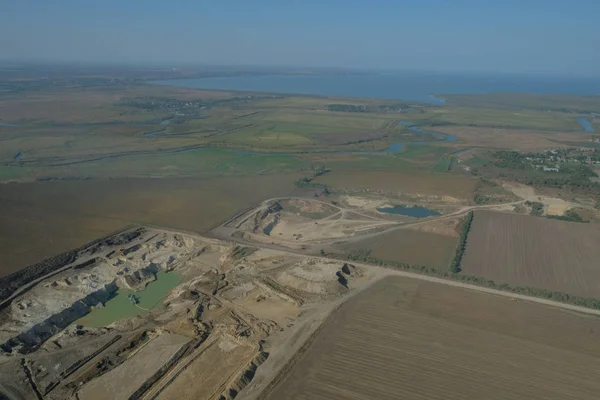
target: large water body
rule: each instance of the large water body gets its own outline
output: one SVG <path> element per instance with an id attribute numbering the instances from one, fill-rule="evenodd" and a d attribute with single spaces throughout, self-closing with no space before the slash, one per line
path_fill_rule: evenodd
<path id="1" fill-rule="evenodd" d="M 550 94 L 600 95 L 600 78 L 562 77 L 495 74 L 401 73 L 374 73 L 370 74 L 291 75 L 267 75 L 218 77 L 194 79 L 155 81 L 154 84 L 216 90 L 242 91 L 329 96 L 372 98 L 442 104 L 444 94 L 474 94 L 503 92 Z"/>

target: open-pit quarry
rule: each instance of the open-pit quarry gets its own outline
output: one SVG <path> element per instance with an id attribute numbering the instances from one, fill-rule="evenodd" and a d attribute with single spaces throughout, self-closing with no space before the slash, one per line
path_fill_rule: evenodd
<path id="1" fill-rule="evenodd" d="M 399 275 L 487 292 L 501 292 L 423 275 L 354 262 L 349 263 L 329 255 L 331 249 L 356 246 L 366 239 L 371 241 L 395 231 L 456 235 L 456 219 L 468 212 L 470 208 L 440 205 L 437 209 L 442 215 L 422 219 L 386 214 L 377 210 L 395 204 L 384 198 L 355 198 L 346 196 L 327 201 L 305 198 L 270 199 L 231 218 L 205 235 L 147 226 L 130 227 L 0 279 L 0 398 L 13 400 L 30 399 L 230 399 L 237 398 L 260 399 L 282 391 L 280 384 L 309 347 L 333 312 L 359 293 L 367 294 L 374 283 L 387 276 Z"/>
<path id="2" fill-rule="evenodd" d="M 311 334 L 301 328 L 324 316 L 347 294 L 369 282 L 376 274 L 339 261 L 284 252 L 150 227 L 133 227 L 38 264 L 2 279 L 0 331 L 0 393 L 7 399 L 232 399 L 243 389 L 274 351 L 291 338 Z"/>

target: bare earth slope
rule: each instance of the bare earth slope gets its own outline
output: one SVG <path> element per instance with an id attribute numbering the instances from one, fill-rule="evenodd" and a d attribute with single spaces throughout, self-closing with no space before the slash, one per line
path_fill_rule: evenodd
<path id="1" fill-rule="evenodd" d="M 600 322 L 597 318 L 536 304 L 406 278 L 388 277 L 346 303 L 332 315 L 305 354 L 267 397 L 271 399 L 354 399 L 376 398 L 399 399 L 596 399 L 600 388 L 600 374 L 595 366 L 600 362 L 600 346 L 594 334 L 600 327 Z"/>

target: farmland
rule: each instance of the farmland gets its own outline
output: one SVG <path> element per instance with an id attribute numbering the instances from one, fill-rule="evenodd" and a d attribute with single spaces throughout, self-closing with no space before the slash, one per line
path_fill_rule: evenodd
<path id="1" fill-rule="evenodd" d="M 580 224 L 535 217 L 484 211 L 476 211 L 474 217 L 461 267 L 465 274 L 481 276 L 499 283 L 507 283 L 514 286 L 527 286 L 592 298 L 600 298 L 600 287 L 596 284 L 600 279 L 600 266 L 598 262 L 600 255 L 600 224 Z"/>
<path id="2" fill-rule="evenodd" d="M 591 140 L 575 120 L 580 115 L 592 121 L 599 102 L 594 97 L 502 95 L 449 96 L 443 105 L 385 103 L 380 100 L 214 91 L 150 85 L 142 81 L 98 78 L 67 80 L 55 85 L 37 82 L 0 86 L 0 277 L 133 224 L 143 226 L 103 240 L 4 280 L 12 285 L 2 311 L 0 378 L 21 374 L 18 380 L 0 379 L 0 399 L 7 384 L 17 392 L 40 391 L 46 399 L 120 397 L 144 393 L 144 398 L 229 398 L 260 394 L 245 387 L 271 388 L 270 398 L 457 398 L 596 398 L 600 385 L 596 368 L 600 352 L 594 333 L 600 329 L 598 319 L 553 308 L 549 299 L 598 308 L 598 304 L 545 295 L 537 304 L 528 302 L 520 285 L 599 298 L 600 226 L 476 210 L 460 273 L 449 272 L 464 215 L 478 209 L 526 212 L 526 201 L 542 202 L 550 215 L 558 205 L 594 213 L 592 206 L 575 197 L 563 200 L 516 185 L 503 172 L 488 177 L 475 164 L 493 149 L 538 150 Z M 429 217 L 387 214 L 379 208 L 425 207 L 437 213 Z M 167 273 L 174 280 L 148 309 L 148 292 Z M 279 370 L 291 360 L 298 362 L 287 376 Z M 93 316 L 105 311 L 111 318 L 92 324 Z M 480 285 L 475 293 L 464 287 L 473 282 Z M 489 288 L 514 291 L 492 295 Z M 306 337 L 315 341 L 303 352 Z M 133 297 L 118 297 L 119 288 Z M 125 311 L 112 316 L 115 306 Z M 319 334 L 310 336 L 325 321 Z"/>
<path id="3" fill-rule="evenodd" d="M 198 232 L 203 232 L 215 226 L 233 214 L 267 198 L 284 195 L 293 189 L 293 181 L 299 176 L 295 173 L 264 176 L 258 175 L 244 178 L 232 177 L 217 177 L 209 178 L 84 180 L 44 182 L 0 185 L 0 201 L 3 211 L 0 217 L 0 252 L 3 256 L 0 262 L 0 276 L 83 244 L 133 223 L 145 223 Z"/>
<path id="4" fill-rule="evenodd" d="M 353 244 L 347 249 L 351 251 L 359 248 L 369 250 L 371 256 L 381 260 L 402 262 L 412 265 L 424 265 L 441 269 L 447 268 L 455 251 L 456 246 L 458 242 L 457 237 L 442 235 L 434 233 L 416 231 L 404 229 L 400 229 L 392 232 L 381 235 L 375 238 L 363 240 Z"/>
<path id="5" fill-rule="evenodd" d="M 357 399 L 361 398 L 420 399 L 545 399 L 549 398 L 572 399 L 595 399 L 600 388 L 599 376 L 595 366 L 600 360 L 600 348 L 594 332 L 600 329 L 599 319 L 523 301 L 512 301 L 507 298 L 398 277 L 388 277 L 347 302 L 331 315 L 308 349 L 265 398 L 272 399 Z"/>
<path id="6" fill-rule="evenodd" d="M 473 194 L 477 181 L 467 177 L 452 175 L 411 172 L 375 171 L 362 171 L 340 170 L 318 177 L 315 181 L 330 186 L 335 189 L 344 189 L 350 191 L 378 191 L 390 193 L 412 193 L 419 194 L 424 197 L 437 197 L 441 199 L 446 196 L 462 199 L 470 199 Z"/>

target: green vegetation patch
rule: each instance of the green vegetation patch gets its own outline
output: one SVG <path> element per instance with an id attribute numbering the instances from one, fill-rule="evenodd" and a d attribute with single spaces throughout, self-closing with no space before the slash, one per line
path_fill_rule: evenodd
<path id="1" fill-rule="evenodd" d="M 556 215 L 548 215 L 547 218 L 561 220 L 571 222 L 577 222 L 581 223 L 590 222 L 583 220 L 583 219 L 575 210 L 571 209 L 566 211 L 565 212 L 564 214 L 560 216 Z"/>
<path id="2" fill-rule="evenodd" d="M 457 273 L 461 271 L 461 263 L 466 247 L 467 239 L 469 234 L 473 219 L 473 213 L 472 211 L 467 214 L 464 220 L 455 255 L 450 265 L 450 269 L 453 273 Z"/>

